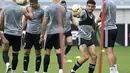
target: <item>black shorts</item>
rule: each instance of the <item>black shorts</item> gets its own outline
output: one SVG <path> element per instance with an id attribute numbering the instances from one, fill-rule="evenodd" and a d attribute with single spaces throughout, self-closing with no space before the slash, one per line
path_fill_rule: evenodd
<path id="1" fill-rule="evenodd" d="M 85 44 L 86 44 L 87 48 L 88 47 L 94 44 L 92 40 L 86 40 L 82 38 L 78 38 L 78 44 L 79 46 Z"/>
<path id="2" fill-rule="evenodd" d="M 104 33 L 104 48 L 110 47 L 114 47 L 114 45 L 115 43 L 118 30 L 116 29 L 112 29 L 114 30 L 105 30 Z"/>
<path id="3" fill-rule="evenodd" d="M 34 44 L 34 48 L 37 50 L 41 50 L 42 48 L 42 44 L 39 44 L 40 36 L 40 34 L 31 34 L 27 32 L 26 31 L 25 40 L 25 47 L 23 48 L 27 49 L 31 49 Z"/>
<path id="4" fill-rule="evenodd" d="M 9 46 L 12 46 L 12 50 L 15 51 L 20 51 L 21 45 L 21 36 L 17 36 L 8 34 L 4 34 L 5 38 L 9 41 Z"/>
<path id="5" fill-rule="evenodd" d="M 44 42 L 44 48 L 47 49 L 52 49 L 54 46 L 55 49 L 59 49 L 60 47 L 59 34 L 47 34 Z"/>
<path id="6" fill-rule="evenodd" d="M 70 29 L 69 31 L 68 31 L 64 33 L 65 37 L 66 38 L 70 36 L 72 36 L 71 31 Z"/>

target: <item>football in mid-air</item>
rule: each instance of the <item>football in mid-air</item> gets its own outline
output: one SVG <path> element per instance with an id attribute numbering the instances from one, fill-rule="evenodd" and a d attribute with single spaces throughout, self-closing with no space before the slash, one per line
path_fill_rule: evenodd
<path id="1" fill-rule="evenodd" d="M 20 5 L 26 5 L 27 4 L 27 0 L 16 0 L 16 3 Z"/>
<path id="2" fill-rule="evenodd" d="M 72 6 L 72 10 L 74 13 L 82 11 L 82 6 L 79 4 L 75 4 Z"/>

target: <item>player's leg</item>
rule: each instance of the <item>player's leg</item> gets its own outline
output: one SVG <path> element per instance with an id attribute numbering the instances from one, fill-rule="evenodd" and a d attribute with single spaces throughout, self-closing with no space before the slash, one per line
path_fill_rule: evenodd
<path id="1" fill-rule="evenodd" d="M 80 52 L 81 50 L 82 57 L 79 59 L 70 72 L 71 73 L 75 73 L 75 71 L 81 67 L 83 63 L 87 61 L 89 59 L 89 55 L 88 50 L 86 44 L 83 44 L 87 42 L 86 40 L 82 39 L 78 39 L 80 40 L 79 43 L 80 44 L 82 45 L 79 46 Z"/>
<path id="2" fill-rule="evenodd" d="M 12 64 L 12 73 L 15 73 L 15 71 L 17 67 L 18 61 L 18 57 L 21 46 L 21 36 L 12 36 L 12 40 L 11 38 L 12 44 L 12 50 L 13 48 L 12 57 L 13 55 Z"/>
<path id="3" fill-rule="evenodd" d="M 82 45 L 80 45 L 79 48 L 81 52 L 82 56 L 76 63 L 72 69 L 71 69 L 70 73 L 75 73 L 75 71 L 81 67 L 83 63 L 87 61 L 89 58 L 89 54 L 87 50 L 87 46 L 84 44 Z"/>
<path id="4" fill-rule="evenodd" d="M 94 44 L 93 44 L 89 46 L 88 45 L 88 50 L 89 54 L 91 57 L 91 61 L 89 65 L 89 69 L 88 73 L 93 73 L 95 69 L 97 57 L 96 52 L 96 48 Z"/>
<path id="5" fill-rule="evenodd" d="M 59 73 L 63 73 L 63 69 L 62 71 L 63 67 L 62 69 L 62 64 L 61 51 L 60 45 L 59 34 L 54 34 L 53 38 L 55 51 L 56 52 L 57 60 L 59 67 Z"/>
<path id="6" fill-rule="evenodd" d="M 104 46 L 106 49 L 106 54 L 108 58 L 108 62 L 110 67 L 110 73 L 114 73 L 112 72 L 116 73 L 114 72 L 118 73 L 116 63 L 116 56 L 113 50 L 114 45 L 117 33 L 117 30 L 116 29 L 114 30 L 105 31 L 105 39 Z M 116 66 L 116 67 L 115 68 L 115 66 Z"/>
<path id="7" fill-rule="evenodd" d="M 35 73 L 39 73 L 39 71 L 41 63 L 41 54 L 42 44 L 39 44 L 40 36 L 40 34 L 36 34 L 34 37 L 34 44 L 36 57 L 35 63 L 36 61 L 35 65 L 36 63 L 35 68 Z"/>
<path id="8" fill-rule="evenodd" d="M 43 66 L 44 64 L 43 68 L 44 66 L 44 72 L 42 73 L 47 73 L 50 62 L 50 57 L 51 51 L 53 44 L 53 40 L 52 39 L 53 35 L 48 35 L 45 37 L 44 46 L 45 51 L 44 54 L 44 61 Z"/>
<path id="9" fill-rule="evenodd" d="M 23 69 L 24 69 L 23 73 L 27 73 L 28 69 L 29 59 L 29 57 L 33 43 L 32 39 L 33 41 L 33 39 L 31 35 L 32 34 L 30 34 L 26 32 L 25 38 L 25 42 L 23 43 L 25 43 L 24 48 L 24 54 L 23 65 Z"/>
<path id="10" fill-rule="evenodd" d="M 65 55 L 69 52 L 71 48 L 73 43 L 72 38 L 72 36 L 71 31 L 67 31 L 69 32 L 66 32 L 65 37 L 66 43 L 67 45 L 65 51 Z"/>
<path id="11" fill-rule="evenodd" d="M 8 53 L 9 49 L 9 45 L 4 43 L 2 43 L 3 56 L 3 59 L 6 65 L 6 69 L 5 73 L 9 73 L 7 72 L 11 71 L 11 67 L 10 66 Z M 10 42 L 8 43 L 11 44 L 10 40 L 9 40 L 10 36 L 6 34 L 4 34 L 5 38 Z M 2 40 L 3 40 L 3 39 L 2 38 Z"/>

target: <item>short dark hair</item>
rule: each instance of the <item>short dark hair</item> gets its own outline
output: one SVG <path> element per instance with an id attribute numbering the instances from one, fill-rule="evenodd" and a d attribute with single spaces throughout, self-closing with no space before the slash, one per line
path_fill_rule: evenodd
<path id="1" fill-rule="evenodd" d="M 66 1 L 64 0 L 62 0 L 61 3 L 65 3 L 66 5 Z"/>
<path id="2" fill-rule="evenodd" d="M 38 0 L 30 0 L 30 2 L 38 2 Z"/>
<path id="3" fill-rule="evenodd" d="M 86 4 L 92 4 L 96 5 L 96 4 L 95 0 L 88 0 Z"/>

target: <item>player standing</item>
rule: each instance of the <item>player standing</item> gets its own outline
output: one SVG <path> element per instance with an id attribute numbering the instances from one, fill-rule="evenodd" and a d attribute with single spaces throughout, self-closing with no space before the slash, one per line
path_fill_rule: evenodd
<path id="1" fill-rule="evenodd" d="M 23 65 L 24 69 L 23 73 L 27 73 L 28 69 L 29 60 L 29 56 L 31 51 L 32 46 L 34 45 L 36 57 L 36 58 L 35 62 L 36 60 L 35 73 L 39 73 L 39 70 L 41 62 L 41 53 L 42 45 L 40 44 L 39 43 L 41 30 L 42 22 L 44 14 L 43 8 L 42 10 L 39 4 L 38 5 L 38 0 L 30 0 L 30 6 L 32 9 L 32 13 L 33 15 L 32 20 L 28 20 L 28 19 L 24 17 L 23 22 L 23 31 L 26 27 L 25 41 L 24 54 L 24 61 Z"/>
<path id="2" fill-rule="evenodd" d="M 116 40 L 117 33 L 118 29 L 117 31 L 116 20 L 116 9 L 117 11 L 116 4 L 111 0 L 106 0 L 105 2 L 106 6 L 105 4 L 106 7 L 105 12 L 105 18 L 104 33 L 104 47 L 106 51 L 106 54 L 108 58 L 108 61 L 110 69 L 110 73 L 118 73 L 116 61 L 116 56 L 113 50 L 114 45 Z M 97 23 L 101 21 L 101 13 L 100 16 L 97 20 L 96 23 L 97 21 Z"/>
<path id="3" fill-rule="evenodd" d="M 50 58 L 51 50 L 54 46 L 56 54 L 57 55 L 57 59 L 59 66 L 59 73 L 63 73 L 62 67 L 61 54 L 61 50 L 59 37 L 59 33 L 62 32 L 62 33 L 64 32 L 59 30 L 59 26 L 58 21 L 61 19 L 58 19 L 59 15 L 60 14 L 61 14 L 62 26 L 64 25 L 65 18 L 66 12 L 65 8 L 59 4 L 60 0 L 53 0 L 52 4 L 51 4 L 46 8 L 43 21 L 41 34 L 41 38 L 39 42 L 42 43 L 44 35 L 45 35 L 45 31 L 46 33 L 46 37 L 44 43 L 45 52 L 44 59 L 44 73 L 47 73 L 48 67 L 50 62 Z"/>
<path id="4" fill-rule="evenodd" d="M 24 9 L 22 9 L 18 4 L 17 6 L 16 0 L 12 0 L 12 4 L 11 4 L 6 7 L 2 9 L 1 16 L 1 26 L 4 30 L 4 34 L 5 38 L 9 41 L 9 46 L 12 46 L 12 51 L 13 49 L 12 56 L 13 56 L 12 63 L 12 73 L 16 73 L 15 72 L 18 62 L 18 56 L 21 45 L 21 41 L 22 25 L 22 16 L 25 15 L 28 19 L 32 19 L 32 17 L 31 8 L 28 8 L 28 10 Z M 9 52 L 9 47 L 7 48 L 3 48 L 3 59 L 6 65 L 6 72 L 4 73 L 8 73 L 11 69 L 9 61 L 8 50 Z"/>

